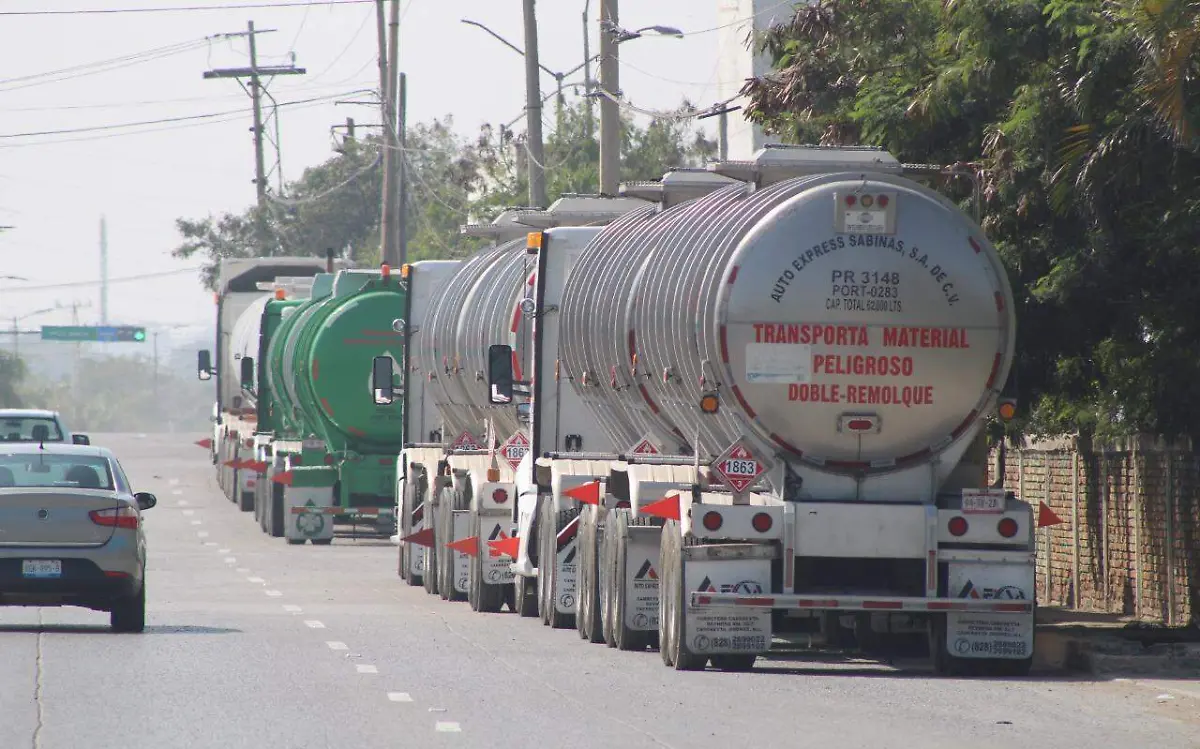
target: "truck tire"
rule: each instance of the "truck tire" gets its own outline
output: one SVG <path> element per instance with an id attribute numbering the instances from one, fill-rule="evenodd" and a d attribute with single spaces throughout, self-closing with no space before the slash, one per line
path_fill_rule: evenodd
<path id="1" fill-rule="evenodd" d="M 513 582 L 514 594 L 513 608 L 521 618 L 532 618 L 538 616 L 537 582 L 536 577 L 523 577 L 518 575 Z"/>
<path id="2" fill-rule="evenodd" d="M 684 671 L 703 670 L 708 658 L 691 653 L 685 640 L 685 632 L 683 608 L 686 594 L 683 577 L 682 542 L 678 521 L 668 520 L 663 527 L 659 560 L 660 582 L 660 604 L 659 627 L 660 653 L 665 665 Z"/>
<path id="3" fill-rule="evenodd" d="M 253 490 L 249 491 L 242 489 L 239 492 L 240 497 L 239 506 L 240 511 L 245 512 L 250 512 L 254 510 L 255 503 Z"/>
<path id="4" fill-rule="evenodd" d="M 540 545 L 539 564 L 540 611 L 543 623 L 555 629 L 566 629 L 574 626 L 575 614 L 560 614 L 557 609 L 557 535 L 579 513 L 578 509 L 564 510 L 554 514 L 552 502 L 546 501 L 542 517 L 544 522 L 540 527 L 547 532 L 539 534 Z"/>
<path id="5" fill-rule="evenodd" d="M 499 613 L 504 606 L 505 600 L 506 585 L 489 585 L 483 578 L 483 553 L 470 557 L 470 574 L 468 599 L 470 603 L 472 610 L 483 613 Z M 470 535 L 479 538 L 482 533 L 482 521 L 476 510 L 472 510 L 470 524 Z"/>
<path id="6" fill-rule="evenodd" d="M 280 484 L 275 484 L 272 488 L 272 492 L 268 530 L 268 534 L 272 537 L 282 537 L 285 535 L 284 530 L 284 521 L 285 517 L 284 508 L 284 487 Z"/>
<path id="7" fill-rule="evenodd" d="M 604 642 L 600 607 L 601 603 L 601 590 L 599 582 L 599 568 L 600 552 L 597 542 L 598 507 L 588 506 L 581 510 L 577 540 L 578 578 L 577 576 L 578 602 L 576 625 L 580 638 L 592 643 Z"/>
<path id="8" fill-rule="evenodd" d="M 613 559 L 609 571 L 611 606 L 611 623 L 614 645 L 617 649 L 627 651 L 642 651 L 651 645 L 651 639 L 649 631 L 631 629 L 625 623 L 625 613 L 627 602 L 627 587 L 626 587 L 628 548 L 626 530 L 631 525 L 650 525 L 649 518 L 632 519 L 630 510 L 621 508 L 609 514 L 610 533 L 606 535 L 606 541 L 610 536 Z"/>

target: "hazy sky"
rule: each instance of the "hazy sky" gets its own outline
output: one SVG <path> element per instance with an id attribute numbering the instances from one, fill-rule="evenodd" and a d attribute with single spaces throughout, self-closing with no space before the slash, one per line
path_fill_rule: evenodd
<path id="1" fill-rule="evenodd" d="M 190 271 L 125 283 L 122 277 L 181 270 L 189 265 L 169 257 L 178 240 L 173 220 L 244 209 L 254 201 L 250 100 L 234 80 L 203 80 L 205 69 L 248 65 L 246 38 L 204 42 L 205 36 L 244 30 L 248 21 L 277 32 L 258 36 L 260 64 L 285 64 L 291 52 L 308 75 L 277 78 L 270 88 L 278 103 L 327 96 L 326 101 L 280 109 L 284 178 L 289 179 L 332 156 L 330 127 L 353 115 L 358 122 L 378 122 L 378 110 L 332 103 L 336 94 L 379 86 L 374 4 L 113 14 L 11 15 L 20 11 L 232 5 L 253 0 L 4 0 L 0 5 L 0 222 L 15 228 L 0 232 L 1 274 L 27 277 L 29 281 L 0 280 L 0 331 L 9 327 L 13 316 L 72 301 L 92 305 L 79 313 L 84 324 L 99 318 L 99 287 L 96 283 L 55 289 L 34 287 L 99 279 L 99 216 L 108 218 L 110 323 L 161 326 L 209 324 L 213 315 L 212 300 Z M 506 122 L 521 115 L 524 102 L 523 58 L 479 29 L 459 22 L 463 17 L 479 21 L 519 46 L 524 46 L 520 0 L 404 0 L 400 48 L 401 67 L 408 75 L 409 122 L 453 114 L 458 130 L 472 135 L 483 121 Z M 664 23 L 690 32 L 686 39 L 644 38 L 622 45 L 621 89 L 633 104 L 648 109 L 674 109 L 684 96 L 705 106 L 717 100 L 717 5 L 723 0 L 624 0 L 619 19 L 626 29 Z M 583 61 L 583 0 L 541 0 L 538 5 L 540 61 L 552 70 L 568 70 Z M 213 119 L 41 136 L 23 134 L 208 114 L 231 113 Z M 91 64 L 174 45 L 186 50 L 97 68 Z M 32 316 L 20 324 L 23 328 L 70 322 L 70 311 Z M 591 0 L 591 45 L 595 53 L 597 0 Z M 553 78 L 542 77 L 543 92 L 552 91 Z M 77 68 L 51 77 L 43 74 L 68 68 Z"/>

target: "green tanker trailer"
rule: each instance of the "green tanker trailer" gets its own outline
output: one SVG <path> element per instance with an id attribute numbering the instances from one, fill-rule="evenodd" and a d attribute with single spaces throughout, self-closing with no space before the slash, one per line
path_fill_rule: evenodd
<path id="1" fill-rule="evenodd" d="M 385 266 L 381 271 L 343 270 L 335 275 L 329 295 L 315 281 L 311 301 L 285 312 L 268 351 L 268 383 L 281 428 L 291 440 L 281 462 L 276 456 L 272 483 L 283 487 L 284 534 L 291 543 L 328 543 L 335 520 L 374 525 L 382 535 L 392 535 L 395 526 L 394 505 L 396 458 L 403 442 L 402 403 L 376 408 L 372 398 L 363 398 L 363 389 L 370 395 L 370 372 L 377 357 L 390 357 L 397 378 L 404 353 L 404 337 L 391 326 L 405 308 L 406 285 Z"/>

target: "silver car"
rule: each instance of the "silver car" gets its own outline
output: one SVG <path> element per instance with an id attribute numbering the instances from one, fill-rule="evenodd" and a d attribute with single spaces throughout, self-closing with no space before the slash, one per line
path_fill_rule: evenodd
<path id="1" fill-rule="evenodd" d="M 111 628 L 123 632 L 142 632 L 145 625 L 145 580 L 146 546 L 141 513 L 158 503 L 152 493 L 134 493 L 116 457 L 107 448 L 59 443 L 0 443 L 0 606 L 79 606 L 111 613 Z"/>
<path id="2" fill-rule="evenodd" d="M 7 408 L 0 410 L 0 442 L 58 442 L 69 441 L 75 444 L 91 444 L 88 435 L 68 431 L 60 414 L 56 411 L 41 409 L 19 409 Z"/>

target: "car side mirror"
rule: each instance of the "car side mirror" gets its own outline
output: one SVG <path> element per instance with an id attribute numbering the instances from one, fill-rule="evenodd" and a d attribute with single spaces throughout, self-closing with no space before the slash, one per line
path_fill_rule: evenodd
<path id="1" fill-rule="evenodd" d="M 140 510 L 147 510 L 156 506 L 157 500 L 153 494 L 146 492 L 137 492 L 134 496 Z"/>
<path id="2" fill-rule="evenodd" d="M 387 355 L 374 357 L 372 371 L 371 386 L 375 405 L 389 405 L 393 403 L 395 398 L 393 375 L 393 359 Z"/>
<path id="3" fill-rule="evenodd" d="M 205 381 L 210 379 L 213 375 L 211 357 L 211 353 L 207 350 L 200 350 L 198 353 L 198 380 Z"/>
<path id="4" fill-rule="evenodd" d="M 240 360 L 241 376 L 241 388 L 253 391 L 255 386 L 254 377 L 254 361 L 252 357 L 244 357 Z"/>
<path id="5" fill-rule="evenodd" d="M 90 445 L 90 439 L 88 435 L 82 434 L 72 434 L 72 440 L 73 444 L 80 445 Z"/>
<path id="6" fill-rule="evenodd" d="M 494 344 L 489 347 L 488 356 L 488 370 L 489 402 L 493 404 L 507 404 L 512 402 L 514 389 L 512 355 L 512 347 L 501 344 Z"/>

